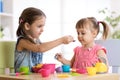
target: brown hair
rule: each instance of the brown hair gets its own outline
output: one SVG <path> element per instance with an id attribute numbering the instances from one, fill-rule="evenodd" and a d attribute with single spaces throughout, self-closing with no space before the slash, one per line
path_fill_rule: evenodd
<path id="1" fill-rule="evenodd" d="M 20 17 L 19 18 L 19 24 L 16 34 L 18 36 L 22 36 L 20 35 L 25 36 L 26 36 L 25 30 L 24 29 L 24 25 L 26 22 L 30 24 L 31 25 L 38 17 L 42 17 L 40 18 L 45 17 L 47 16 L 43 13 L 45 12 L 43 12 L 39 9 L 33 7 L 29 7 L 29 8 L 24 9 Z"/>
<path id="2" fill-rule="evenodd" d="M 92 17 L 86 17 L 88 18 L 83 18 L 79 20 L 76 24 L 76 29 L 83 28 L 87 25 L 85 24 L 89 24 L 90 26 L 91 31 L 92 30 L 94 30 L 92 29 L 97 30 L 97 35 L 100 31 L 100 22 L 103 26 L 103 33 L 102 38 L 105 39 L 107 38 L 109 30 L 109 26 L 107 25 L 108 24 L 103 21 L 97 21 L 96 18 Z"/>

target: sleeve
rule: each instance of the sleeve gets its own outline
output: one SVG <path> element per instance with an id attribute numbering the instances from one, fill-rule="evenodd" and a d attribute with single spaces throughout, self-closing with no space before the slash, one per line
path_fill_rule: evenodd
<path id="1" fill-rule="evenodd" d="M 75 55 L 81 51 L 81 47 L 79 46 L 78 46 L 74 48 L 74 53 Z"/>
<path id="2" fill-rule="evenodd" d="M 76 55 L 78 47 L 78 46 L 73 49 L 75 50 L 73 50 L 75 55 Z"/>
<path id="3" fill-rule="evenodd" d="M 106 54 L 107 52 L 107 51 L 105 47 L 100 45 L 97 45 L 97 51 L 99 50 L 103 50 Z"/>
<path id="4" fill-rule="evenodd" d="M 102 50 L 106 53 L 107 53 L 107 52 L 106 48 L 102 46 L 101 49 Z"/>

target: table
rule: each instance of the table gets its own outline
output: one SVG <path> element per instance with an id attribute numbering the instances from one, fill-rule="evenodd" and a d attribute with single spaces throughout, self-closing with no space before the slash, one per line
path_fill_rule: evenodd
<path id="1" fill-rule="evenodd" d="M 120 75 L 115 73 L 109 73 L 103 74 L 99 74 L 92 76 L 90 76 L 86 74 L 82 75 L 84 74 L 80 74 L 79 76 L 70 76 L 66 78 L 60 78 L 56 75 L 60 75 L 58 74 L 54 73 L 56 74 L 51 74 L 50 76 L 45 78 L 41 77 L 41 75 L 39 74 L 35 74 L 25 75 L 13 76 L 5 75 L 1 74 L 0 76 L 0 80 L 120 80 Z"/>

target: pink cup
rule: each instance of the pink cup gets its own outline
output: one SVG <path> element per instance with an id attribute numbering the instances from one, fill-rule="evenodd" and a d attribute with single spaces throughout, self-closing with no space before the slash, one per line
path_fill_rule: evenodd
<path id="1" fill-rule="evenodd" d="M 55 64 L 43 64 L 42 68 L 45 69 L 49 69 L 51 74 L 53 74 L 55 71 Z"/>
<path id="2" fill-rule="evenodd" d="M 40 72 L 42 77 L 48 77 L 50 74 L 50 70 L 46 69 L 41 69 L 41 71 Z"/>
<path id="3" fill-rule="evenodd" d="M 76 72 L 82 74 L 88 73 L 86 72 L 88 71 L 84 68 L 83 68 L 76 69 Z"/>

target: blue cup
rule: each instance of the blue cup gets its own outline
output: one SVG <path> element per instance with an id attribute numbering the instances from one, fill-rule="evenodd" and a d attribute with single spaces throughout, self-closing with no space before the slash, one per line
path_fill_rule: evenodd
<path id="1" fill-rule="evenodd" d="M 70 65 L 62 65 L 62 68 L 63 72 L 70 72 Z"/>

